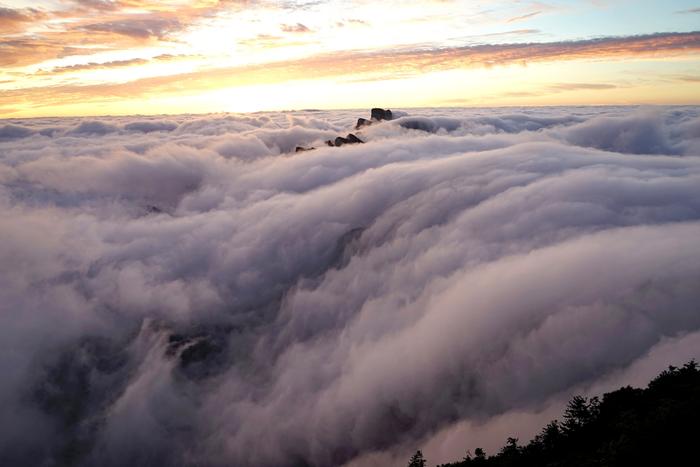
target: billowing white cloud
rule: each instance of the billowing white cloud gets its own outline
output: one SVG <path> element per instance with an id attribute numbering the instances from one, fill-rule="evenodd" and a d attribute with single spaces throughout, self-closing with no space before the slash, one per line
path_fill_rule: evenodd
<path id="1" fill-rule="evenodd" d="M 415 111 L 357 132 L 366 143 L 331 149 L 323 141 L 351 132 L 357 115 L 354 111 L 132 118 L 15 120 L 0 124 L 0 361 L 0 457 L 11 464 L 150 465 L 155 458 L 162 465 L 371 465 L 405 461 L 404 454 L 425 444 L 434 462 L 455 459 L 455 435 L 495 447 L 509 427 L 530 435 L 571 393 L 606 390 L 627 382 L 639 383 L 659 368 L 697 355 L 700 252 L 700 110 L 688 107 L 650 110 L 603 108 Z M 296 154 L 296 146 L 317 148 Z"/>

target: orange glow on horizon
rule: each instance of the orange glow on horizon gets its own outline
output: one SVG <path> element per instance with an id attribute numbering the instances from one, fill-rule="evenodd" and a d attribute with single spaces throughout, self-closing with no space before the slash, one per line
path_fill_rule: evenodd
<path id="1" fill-rule="evenodd" d="M 115 0 L 110 3 L 69 1 L 31 9 L 24 0 L 14 0 L 0 17 L 0 48 L 0 118 L 60 115 L 86 115 L 277 110 L 307 108 L 352 108 L 372 106 L 378 102 L 396 107 L 600 104 L 700 104 L 700 32 L 612 35 L 591 39 L 553 39 L 534 27 L 546 14 L 511 8 L 507 2 L 494 1 L 494 12 L 476 9 L 470 2 L 431 2 L 391 9 L 391 1 L 382 6 L 357 3 L 350 15 L 328 16 L 335 11 L 325 1 L 312 8 L 280 7 L 272 1 L 253 6 L 243 2 L 209 0 L 152 2 L 136 0 Z M 475 34 L 457 40 L 465 19 L 471 22 Z M 457 3 L 465 8 L 455 15 Z M 381 27 L 373 21 L 383 17 Z"/>

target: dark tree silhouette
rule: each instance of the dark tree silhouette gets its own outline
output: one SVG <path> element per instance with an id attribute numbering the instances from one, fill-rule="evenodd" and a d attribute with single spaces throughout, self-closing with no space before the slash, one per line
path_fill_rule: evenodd
<path id="1" fill-rule="evenodd" d="M 562 425 L 564 433 L 570 434 L 588 425 L 591 421 L 595 419 L 598 413 L 599 407 L 599 399 L 596 397 L 592 398 L 590 401 L 581 396 L 575 396 L 568 404 L 564 414 L 564 421 Z"/>
<path id="2" fill-rule="evenodd" d="M 427 462 L 422 453 L 419 449 L 412 457 L 409 462 L 408 467 L 425 467 L 427 463 Z"/>
<path id="3" fill-rule="evenodd" d="M 636 389 L 628 386 L 606 394 L 600 399 L 596 397 L 589 399 L 579 396 L 572 398 L 565 410 L 561 422 L 554 420 L 544 427 L 527 445 L 519 446 L 516 438 L 509 438 L 503 448 L 494 456 L 487 456 L 481 448 L 475 449 L 473 458 L 469 453 L 460 461 L 443 465 L 442 467 L 482 466 L 511 467 L 602 467 L 691 466 L 700 465 L 700 452 L 697 448 L 697 422 L 700 418 L 700 370 L 694 360 L 679 368 L 671 366 L 651 381 L 646 389 Z"/>

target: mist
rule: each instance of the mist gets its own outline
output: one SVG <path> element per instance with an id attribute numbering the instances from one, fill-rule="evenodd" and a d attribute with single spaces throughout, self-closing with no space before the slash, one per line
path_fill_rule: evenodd
<path id="1" fill-rule="evenodd" d="M 700 356 L 700 108 L 563 107 L 490 109 L 411 109 L 355 132 L 353 123 L 367 111 L 331 111 L 131 117 L 17 119 L 0 123 L 0 465 L 248 465 L 255 466 L 404 465 L 411 452 L 421 447 L 433 463 L 452 460 L 470 445 L 500 446 L 508 435 L 531 436 L 575 393 L 595 394 L 626 384 L 640 384 L 666 366 Z M 323 142 L 352 131 L 366 143 L 330 148 Z"/>

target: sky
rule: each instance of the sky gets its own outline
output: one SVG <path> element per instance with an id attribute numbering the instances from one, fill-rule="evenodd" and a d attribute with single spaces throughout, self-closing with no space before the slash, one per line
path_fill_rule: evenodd
<path id="1" fill-rule="evenodd" d="M 400 107 L 643 104 L 700 104 L 700 3 L 696 0 L 658 1 L 641 0 L 515 1 L 485 0 L 376 1 L 360 0 L 210 0 L 149 2 L 138 0 L 0 0 L 0 118 L 263 111 L 267 110 L 364 108 L 373 106 Z"/>

